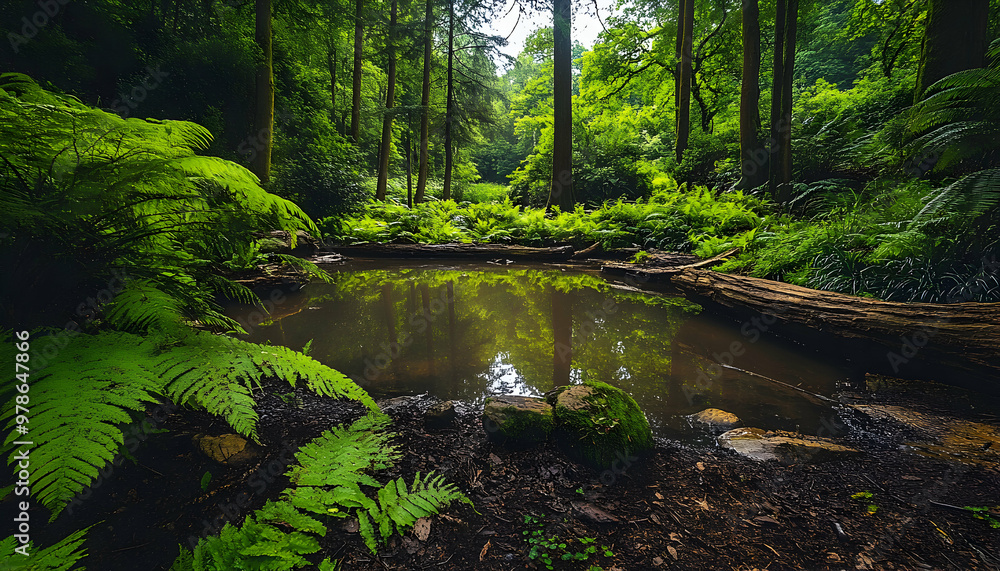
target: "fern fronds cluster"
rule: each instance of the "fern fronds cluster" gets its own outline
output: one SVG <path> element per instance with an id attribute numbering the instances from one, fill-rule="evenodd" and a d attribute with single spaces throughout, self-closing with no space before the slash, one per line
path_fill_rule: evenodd
<path id="1" fill-rule="evenodd" d="M 380 544 L 394 533 L 402 533 L 420 518 L 438 513 L 440 509 L 456 501 L 472 504 L 454 485 L 445 483 L 442 476 L 416 474 L 411 486 L 400 477 L 381 486 L 371 473 L 390 466 L 400 456 L 397 448 L 388 441 L 395 435 L 384 431 L 390 419 L 382 414 L 370 414 L 347 426 L 334 427 L 296 452 L 297 464 L 286 473 L 293 485 L 284 491 L 279 501 L 270 501 L 247 518 L 241 526 L 226 525 L 219 536 L 202 539 L 191 553 L 183 549 L 170 571 L 200 571 L 230 569 L 290 570 L 311 564 L 304 556 L 321 550 L 316 536 L 324 537 L 330 520 L 352 516 L 358 517 L 361 537 L 372 553 L 376 553 Z M 361 488 L 377 488 L 373 497 Z M 327 559 L 319 568 L 333 567 Z"/>
<path id="2" fill-rule="evenodd" d="M 286 348 L 259 345 L 224 336 L 188 329 L 182 336 L 149 335 L 145 337 L 121 331 L 103 332 L 96 335 L 81 334 L 70 338 L 47 367 L 32 374 L 30 436 L 36 447 L 32 450 L 33 495 L 51 511 L 54 520 L 69 500 L 84 490 L 108 462 L 112 461 L 125 441 L 121 427 L 161 397 L 223 417 L 237 432 L 257 440 L 257 415 L 251 393 L 263 376 L 275 377 L 295 386 L 300 381 L 317 394 L 359 401 L 372 411 L 378 408 L 369 395 L 346 376 L 306 356 Z M 9 432 L 3 448 L 13 458 L 15 412 L 12 379 L 3 384 L 4 405 L 0 416 Z M 144 324 L 161 318 L 146 313 L 130 316 L 111 314 L 122 323 Z M 13 363 L 13 344 L 5 334 L 0 356 Z M 44 337 L 36 337 L 35 347 L 43 346 Z"/>
<path id="3" fill-rule="evenodd" d="M 27 550 L 28 556 L 15 552 L 15 548 L 24 547 L 14 536 L 7 537 L 0 542 L 0 570 L 41 571 L 68 571 L 72 569 L 83 569 L 75 566 L 76 562 L 87 555 L 86 550 L 82 548 L 86 529 L 75 531 L 55 544 L 45 548 L 36 549 L 33 543 L 27 543 Z"/>

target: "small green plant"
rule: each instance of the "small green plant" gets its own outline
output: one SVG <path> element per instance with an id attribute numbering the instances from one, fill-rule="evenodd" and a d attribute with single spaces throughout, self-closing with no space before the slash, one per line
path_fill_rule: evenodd
<path id="1" fill-rule="evenodd" d="M 1000 529 L 1000 506 L 996 506 L 990 507 L 986 506 L 974 507 L 965 505 L 963 509 L 970 511 L 974 518 L 986 521 L 992 529 Z"/>
<path id="2" fill-rule="evenodd" d="M 607 557 L 614 557 L 614 553 L 608 546 L 602 545 L 598 547 L 596 538 L 586 537 L 575 539 L 561 540 L 558 535 L 546 536 L 544 529 L 544 523 L 536 517 L 531 515 L 524 515 L 524 523 L 529 528 L 521 532 L 530 546 L 528 555 L 529 559 L 539 561 L 549 570 L 554 569 L 557 561 L 576 561 L 585 562 L 600 552 Z M 600 571 L 602 567 L 592 564 L 587 571 Z M 577 492 L 582 493 L 582 488 L 578 488 Z M 578 542 L 578 546 L 573 545 Z"/>
<path id="3" fill-rule="evenodd" d="M 652 255 L 648 252 L 644 250 L 639 250 L 629 261 L 634 264 L 640 264 L 644 263 L 652 258 Z"/>
<path id="4" fill-rule="evenodd" d="M 582 487 L 578 487 L 575 491 L 577 493 L 583 495 L 584 493 L 584 491 Z"/>
<path id="5" fill-rule="evenodd" d="M 859 500 L 867 502 L 866 511 L 867 515 L 872 515 L 876 513 L 878 509 L 878 506 L 870 501 L 873 497 L 873 493 L 867 491 L 852 494 L 852 499 Z"/>
<path id="6" fill-rule="evenodd" d="M 206 471 L 203 475 L 200 482 L 200 487 L 203 492 L 207 491 L 207 490 L 212 479 L 212 474 L 210 471 Z"/>

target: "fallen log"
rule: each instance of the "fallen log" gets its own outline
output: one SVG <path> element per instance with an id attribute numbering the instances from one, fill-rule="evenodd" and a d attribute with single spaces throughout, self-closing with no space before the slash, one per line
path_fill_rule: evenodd
<path id="1" fill-rule="evenodd" d="M 807 288 L 775 281 L 695 269 L 684 269 L 671 275 L 671 282 L 676 288 L 728 308 L 740 308 L 777 317 L 781 322 L 801 325 L 841 337 L 878 343 L 885 349 L 888 364 L 895 368 L 915 358 L 940 360 L 945 365 L 979 373 L 1000 373 L 1000 303 L 962 303 L 940 304 L 888 302 Z"/>
<path id="2" fill-rule="evenodd" d="M 502 258 L 545 261 L 559 261 L 568 260 L 574 251 L 573 246 L 562 246 L 546 248 L 540 248 L 515 245 L 483 244 L 452 243 L 442 244 L 388 244 L 367 243 L 328 247 L 326 250 L 352 257 L 396 257 L 473 259 L 486 260 Z"/>

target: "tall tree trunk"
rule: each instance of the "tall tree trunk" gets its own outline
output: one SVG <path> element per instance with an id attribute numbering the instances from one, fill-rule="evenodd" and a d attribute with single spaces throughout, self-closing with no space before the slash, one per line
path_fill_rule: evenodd
<path id="1" fill-rule="evenodd" d="M 792 150 L 791 141 L 792 119 L 792 94 L 796 45 L 798 10 L 799 0 L 788 0 L 784 48 L 784 61 L 782 71 L 782 86 L 780 128 L 780 183 L 777 188 L 776 202 L 783 203 L 790 200 L 790 185 L 792 178 Z"/>
<path id="2" fill-rule="evenodd" d="M 337 49 L 335 44 L 330 46 L 328 53 L 328 66 L 331 78 L 331 104 L 332 102 L 331 120 L 335 122 L 337 117 L 337 108 L 336 104 L 337 96 Z"/>
<path id="3" fill-rule="evenodd" d="M 433 36 L 432 37 L 433 0 L 426 0 L 424 28 L 424 53 L 421 104 L 421 120 L 420 149 L 417 186 L 415 198 L 415 202 L 421 203 L 424 199 L 429 171 L 429 158 L 428 153 L 429 139 L 430 85 Z"/>
<path id="4" fill-rule="evenodd" d="M 693 79 L 692 55 L 693 39 L 694 7 L 694 0 L 682 0 L 685 5 L 683 11 L 683 20 L 678 24 L 683 27 L 683 35 L 681 55 L 681 67 L 680 71 L 677 125 L 676 160 L 682 162 L 684 152 L 688 146 L 690 127 L 690 115 L 691 87 Z"/>
<path id="5" fill-rule="evenodd" d="M 363 18 L 364 0 L 356 0 L 356 4 L 354 44 L 353 81 L 352 105 L 350 135 L 352 139 L 356 144 L 359 140 L 362 75 L 363 39 L 364 37 Z"/>
<path id="6" fill-rule="evenodd" d="M 412 172 L 412 165 L 413 151 L 411 141 L 412 126 L 408 116 L 407 120 L 406 141 L 405 139 L 406 153 L 406 166 L 407 188 L 407 207 L 412 209 L 413 199 Z"/>
<path id="7" fill-rule="evenodd" d="M 787 9 L 786 0 L 776 0 L 775 29 L 774 36 L 775 40 L 773 60 L 773 72 L 771 92 L 770 121 L 770 137 L 768 142 L 769 164 L 768 190 L 772 198 L 777 196 L 777 187 L 780 182 L 780 147 L 781 113 L 782 107 L 781 102 L 783 90 L 783 79 L 785 24 Z"/>
<path id="8" fill-rule="evenodd" d="M 683 60 L 684 31 L 685 11 L 687 4 L 687 0 L 678 0 L 677 31 L 675 45 L 675 72 L 674 76 L 675 82 L 674 96 L 675 108 L 675 128 L 680 120 L 680 107 L 679 103 L 681 98 L 681 80 Z"/>
<path id="9" fill-rule="evenodd" d="M 552 180 L 546 209 L 556 205 L 565 213 L 574 209 L 574 201 L 572 184 L 572 0 L 553 0 L 553 14 L 554 18 L 553 31 L 554 48 L 553 57 L 554 70 L 553 75 L 553 123 L 554 131 Z"/>
<path id="10" fill-rule="evenodd" d="M 445 148 L 445 167 L 442 200 L 450 200 L 451 192 L 453 161 L 453 132 L 454 110 L 454 44 L 454 0 L 449 0 L 448 52 L 446 109 L 444 142 Z"/>
<path id="11" fill-rule="evenodd" d="M 396 35 L 395 29 L 397 20 L 397 0 L 392 0 L 391 5 L 388 41 L 389 59 L 387 69 L 388 80 L 386 96 L 385 114 L 383 118 L 376 196 L 376 200 L 385 200 L 389 165 L 389 154 L 391 150 L 392 128 L 392 110 L 394 106 L 396 71 L 396 55 L 394 43 Z"/>
<path id="12" fill-rule="evenodd" d="M 740 144 L 741 180 L 736 184 L 736 189 L 751 189 L 761 185 L 766 180 L 767 168 L 767 153 L 760 145 L 759 130 L 761 121 L 759 109 L 760 87 L 759 83 L 760 65 L 760 47 L 759 0 L 743 0 L 742 11 L 743 53 L 742 80 L 740 106 Z"/>
<path id="13" fill-rule="evenodd" d="M 925 91 L 930 85 L 947 76 L 963 70 L 983 67 L 985 63 L 990 0 L 930 0 L 915 94 L 915 100 L 919 101 Z"/>
<path id="14" fill-rule="evenodd" d="M 257 66 L 255 88 L 255 107 L 254 128 L 257 138 L 256 152 L 251 162 L 251 171 L 258 176 L 262 183 L 269 182 L 271 156 L 273 137 L 274 109 L 274 89 L 272 59 L 272 38 L 271 21 L 272 5 L 271 0 L 255 0 L 255 40 L 263 55 L 263 61 Z"/>

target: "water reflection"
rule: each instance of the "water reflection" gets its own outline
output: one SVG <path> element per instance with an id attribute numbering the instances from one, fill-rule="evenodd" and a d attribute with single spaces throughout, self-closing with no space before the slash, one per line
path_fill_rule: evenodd
<path id="1" fill-rule="evenodd" d="M 249 339 L 300 348 L 312 339 L 312 356 L 352 377 L 375 396 L 429 392 L 440 397 L 467 400 L 477 404 L 491 394 L 538 395 L 555 386 L 587 378 L 609 382 L 631 393 L 643 409 L 657 434 L 676 437 L 687 431 L 681 416 L 712 405 L 736 413 L 749 424 L 769 428 L 810 430 L 828 410 L 800 393 L 762 379 L 761 375 L 828 395 L 846 374 L 843 367 L 776 344 L 763 335 L 753 341 L 737 326 L 699 315 L 699 307 L 682 299 L 615 290 L 598 277 L 584 273 L 539 269 L 510 269 L 487 266 L 463 266 L 459 269 L 396 268 L 392 269 L 338 269 L 333 284 L 310 284 L 294 305 L 298 310 L 255 329 Z M 723 363 L 709 383 L 698 382 L 699 374 Z M 735 342 L 741 344 L 739 355 L 732 355 Z M 234 314 L 249 309 L 233 308 Z"/>

